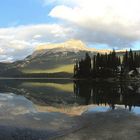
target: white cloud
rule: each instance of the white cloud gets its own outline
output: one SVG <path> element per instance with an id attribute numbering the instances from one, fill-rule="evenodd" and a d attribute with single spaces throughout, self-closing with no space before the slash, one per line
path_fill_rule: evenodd
<path id="1" fill-rule="evenodd" d="M 140 1 L 138 0 L 41 0 L 47 9 L 50 4 L 53 5 L 53 9 L 50 11 L 49 15 L 53 18 L 58 18 L 59 22 L 56 24 L 47 24 L 30 25 L 13 27 L 5 28 L 0 28 L 0 61 L 5 61 L 9 60 L 11 61 L 24 58 L 28 55 L 32 53 L 35 47 L 41 43 L 61 42 L 73 38 L 80 39 L 88 44 L 103 44 L 107 46 L 119 48 L 124 48 L 133 47 L 133 44 L 139 44 L 140 40 L 140 7 L 139 9 Z"/>
<path id="2" fill-rule="evenodd" d="M 7 60 L 13 61 L 18 59 L 22 59 L 26 57 L 28 55 L 32 53 L 37 46 L 38 45 L 41 43 L 54 42 L 63 41 L 67 38 L 70 38 L 66 36 L 69 35 L 70 31 L 70 29 L 69 28 L 65 28 L 59 25 L 55 24 L 41 24 L 39 25 L 35 25 L 23 26 L 7 28 L 0 28 L 0 61 L 9 61 Z"/>
<path id="3" fill-rule="evenodd" d="M 72 7 L 67 5 L 63 5 L 63 3 L 54 7 L 51 11 L 49 15 L 54 18 L 58 18 L 63 20 L 70 24 L 71 24 L 71 28 L 76 26 L 77 30 L 77 36 L 79 39 L 79 36 L 83 39 L 88 42 L 106 44 L 113 47 L 126 47 L 131 46 L 134 42 L 139 41 L 140 41 L 140 25 L 139 27 L 140 21 L 140 7 L 139 9 L 140 1 L 138 0 L 75 0 L 75 7 Z M 69 0 L 70 4 L 72 2 Z"/>

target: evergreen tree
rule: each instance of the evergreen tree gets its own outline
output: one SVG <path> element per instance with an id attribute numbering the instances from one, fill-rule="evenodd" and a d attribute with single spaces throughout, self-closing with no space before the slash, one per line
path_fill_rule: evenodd
<path id="1" fill-rule="evenodd" d="M 136 72 L 136 68 L 140 67 L 140 54 L 136 53 L 132 53 L 134 52 L 131 50 L 128 52 L 126 51 L 121 62 L 121 58 L 116 54 L 115 50 L 114 50 L 108 54 L 102 54 L 98 53 L 98 54 L 93 56 L 92 61 L 88 53 L 86 53 L 85 58 L 78 62 L 78 60 L 76 63 L 74 67 L 74 73 L 75 77 L 84 78 L 90 78 L 88 77 L 96 78 L 100 78 L 117 77 L 126 77 L 128 73 L 131 70 L 135 70 Z"/>
<path id="2" fill-rule="evenodd" d="M 85 76 L 90 77 L 91 71 L 91 59 L 88 53 L 86 53 L 84 62 L 84 66 Z"/>
<path id="3" fill-rule="evenodd" d="M 129 62 L 128 60 L 129 64 L 129 70 L 134 70 L 135 68 L 134 63 L 134 59 L 133 52 L 130 48 L 129 55 Z"/>
<path id="4" fill-rule="evenodd" d="M 76 61 L 76 64 L 74 66 L 74 77 L 78 76 L 78 69 L 79 71 L 78 65 L 78 61 Z"/>
<path id="5" fill-rule="evenodd" d="M 124 68 L 128 68 L 129 62 L 128 55 L 128 51 L 126 51 L 123 57 L 123 64 Z"/>

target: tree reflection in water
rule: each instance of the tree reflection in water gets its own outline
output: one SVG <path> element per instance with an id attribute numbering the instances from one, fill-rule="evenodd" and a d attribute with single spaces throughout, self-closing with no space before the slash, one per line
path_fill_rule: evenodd
<path id="1" fill-rule="evenodd" d="M 113 109 L 115 109 L 115 106 L 118 105 L 123 105 L 131 111 L 132 107 L 139 106 L 140 106 L 140 89 L 138 84 L 134 83 L 117 83 L 99 82 L 98 82 L 80 81 L 76 80 L 78 81 L 74 81 L 74 92 L 76 96 L 76 97 L 80 97 L 84 99 L 85 102 L 83 103 L 86 105 L 92 104 L 101 105 L 108 105 Z"/>

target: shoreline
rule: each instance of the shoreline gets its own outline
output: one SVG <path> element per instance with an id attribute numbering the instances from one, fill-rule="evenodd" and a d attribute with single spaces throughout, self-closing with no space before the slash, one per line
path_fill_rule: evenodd
<path id="1" fill-rule="evenodd" d="M 65 78 L 58 78 L 60 77 L 56 78 L 58 77 L 55 78 L 51 77 L 53 78 L 49 78 L 45 77 L 47 78 L 37 77 L 39 78 L 35 77 L 30 77 L 32 78 L 24 77 L 0 77 L 0 80 L 7 79 L 9 80 L 12 79 L 10 80 L 15 79 L 22 79 L 20 80 L 24 79 L 22 80 L 26 79 L 30 79 L 28 80 L 33 79 L 43 79 L 41 80 L 45 79 L 43 80 L 50 79 L 65 79 L 63 80 L 67 79 L 65 80 L 69 79 L 72 80 L 72 79 L 67 77 Z"/>
<path id="2" fill-rule="evenodd" d="M 126 79 L 121 80 L 116 78 L 105 78 L 107 79 L 103 78 L 93 78 L 95 79 L 91 78 L 78 78 L 64 77 L 43 77 L 45 78 L 41 77 L 0 77 L 0 80 L 63 80 L 78 81 L 83 81 L 87 82 L 85 81 L 92 82 L 114 82 L 112 83 L 117 82 L 136 82 L 140 81 L 140 78 L 136 78 Z"/>

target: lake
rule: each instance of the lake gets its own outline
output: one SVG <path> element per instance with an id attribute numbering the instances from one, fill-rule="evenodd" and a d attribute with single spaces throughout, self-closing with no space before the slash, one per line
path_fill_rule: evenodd
<path id="1" fill-rule="evenodd" d="M 120 129 L 123 127 L 119 126 L 125 122 L 128 122 L 122 126 L 125 128 L 132 129 L 131 127 L 135 128 L 135 132 L 140 127 L 139 123 L 140 107 L 140 82 L 100 82 L 81 80 L 57 79 L 6 79 L 4 80 L 0 80 L 0 139 L 6 139 L 10 140 L 19 139 L 31 139 L 35 140 L 42 139 L 56 139 L 63 136 L 66 140 L 65 135 L 69 135 L 78 130 L 83 129 L 92 122 L 95 122 L 97 128 L 90 128 L 88 133 L 93 129 L 98 134 L 101 128 L 100 129 L 98 125 L 105 121 L 109 121 L 110 126 L 108 129 L 107 125 L 103 126 L 104 130 L 109 130 L 102 136 L 107 138 L 111 135 L 113 139 L 118 137 L 113 135 L 114 123 L 116 129 Z M 84 135 L 79 132 L 77 139 Z M 92 136 L 92 138 L 100 138 L 101 136 Z M 71 139 L 75 139 L 75 135 L 72 135 Z M 118 124 L 115 123 L 116 119 L 118 119 Z M 108 131 L 110 134 L 106 135 Z M 135 125 L 131 125 L 132 122 Z M 123 139 L 125 137 L 122 135 Z"/>

